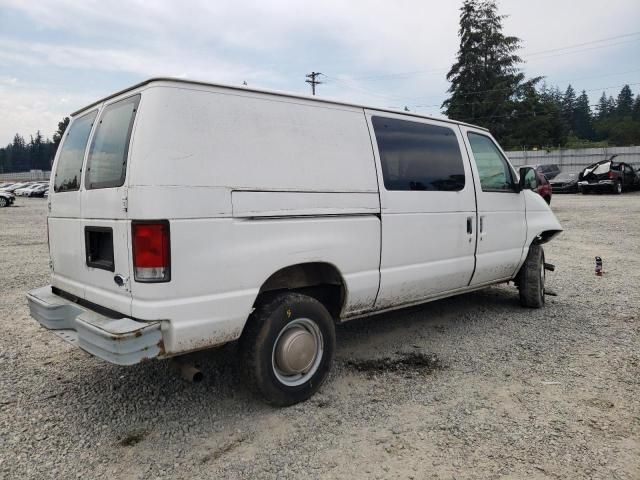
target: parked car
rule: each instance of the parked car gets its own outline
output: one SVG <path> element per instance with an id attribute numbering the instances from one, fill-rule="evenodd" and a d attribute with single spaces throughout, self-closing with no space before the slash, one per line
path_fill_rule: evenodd
<path id="1" fill-rule="evenodd" d="M 17 196 L 30 196 L 30 193 L 35 189 L 41 188 L 39 184 L 37 184 L 33 183 L 21 188 L 15 190 L 14 193 Z"/>
<path id="2" fill-rule="evenodd" d="M 306 399 L 318 389 L 331 367 L 335 349 L 335 323 L 463 293 L 512 280 L 518 285 L 521 305 L 536 308 L 544 306 L 545 259 L 543 245 L 563 230 L 543 198 L 528 189 L 537 187 L 534 169 L 515 171 L 487 129 L 449 120 L 309 97 L 181 80 L 151 79 L 91 104 L 73 115 L 55 159 L 48 222 L 52 284 L 27 293 L 31 315 L 45 327 L 93 355 L 116 364 L 129 365 L 217 346 L 238 339 L 244 374 L 269 403 L 286 406 Z"/>
<path id="3" fill-rule="evenodd" d="M 551 185 L 553 193 L 578 193 L 578 173 L 562 172 L 559 174 L 549 182 Z"/>
<path id="4" fill-rule="evenodd" d="M 533 167 L 540 173 L 544 174 L 545 178 L 549 181 L 555 178 L 561 171 L 560 167 L 556 164 L 538 164 Z"/>
<path id="5" fill-rule="evenodd" d="M 0 190 L 0 207 L 6 207 L 10 206 L 14 203 L 15 197 L 12 193 L 6 191 Z"/>
<path id="6" fill-rule="evenodd" d="M 28 186 L 28 187 L 20 189 L 15 191 L 16 195 L 22 196 L 33 197 L 42 197 L 44 192 L 44 191 L 48 189 L 48 185 L 39 183 Z"/>
<path id="7" fill-rule="evenodd" d="M 624 191 L 637 189 L 640 188 L 640 179 L 636 171 L 627 163 L 613 161 L 618 155 L 613 155 L 608 160 L 604 160 L 591 165 L 586 168 L 579 174 L 578 185 L 582 193 L 587 194 L 596 191 L 608 191 L 613 193 L 620 194 Z"/>
<path id="8" fill-rule="evenodd" d="M 535 166 L 525 166 L 525 167 L 534 169 L 536 174 L 536 187 L 532 189 L 537 193 L 550 205 L 552 196 L 552 189 L 550 184 L 545 175 Z"/>
<path id="9" fill-rule="evenodd" d="M 5 191 L 11 192 L 12 193 L 21 188 L 29 187 L 32 184 L 28 182 L 21 182 L 19 183 L 15 183 L 3 189 Z"/>

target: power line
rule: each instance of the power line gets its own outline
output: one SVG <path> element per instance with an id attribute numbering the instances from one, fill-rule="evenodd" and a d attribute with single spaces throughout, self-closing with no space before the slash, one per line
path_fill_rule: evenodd
<path id="1" fill-rule="evenodd" d="M 406 97 L 384 94 L 359 87 L 356 87 L 341 79 L 324 75 L 328 79 L 341 83 L 347 88 L 374 96 L 396 101 L 402 101 L 422 98 L 420 97 Z M 487 93 L 504 91 L 508 91 L 512 90 L 511 86 L 506 88 L 503 88 L 458 92 L 458 95 L 465 96 L 469 96 L 481 93 Z M 640 84 L 640 83 L 626 83 L 626 84 L 613 86 L 601 87 L 583 90 L 587 92 L 611 89 L 612 88 L 621 88 L 625 85 L 631 86 Z M 441 104 L 430 104 L 428 105 L 413 105 L 413 107 L 418 108 L 436 107 L 440 108 Z M 596 78 L 599 76 L 588 77 L 576 78 L 572 80 L 566 80 L 562 82 L 570 82 L 582 79 L 583 78 Z M 640 70 L 633 70 L 626 72 L 621 72 L 620 74 L 632 73 Z M 479 102 L 470 102 L 465 104 L 477 103 Z M 610 75 L 602 75 L 603 77 Z"/>
<path id="2" fill-rule="evenodd" d="M 587 45 L 590 45 L 616 39 L 623 38 L 640 35 L 640 30 L 635 32 L 629 33 L 615 36 L 602 38 L 597 40 L 594 40 L 572 45 L 534 52 L 526 54 L 528 56 L 535 56 L 541 54 L 563 50 L 575 48 Z M 636 39 L 630 41 L 636 41 Z"/>
<path id="3" fill-rule="evenodd" d="M 527 61 L 537 61 L 543 59 L 573 54 L 586 52 L 603 48 L 608 48 L 614 46 L 640 41 L 640 38 L 635 39 L 603 45 L 595 46 L 578 50 L 574 50 L 572 51 L 540 56 Z"/>
<path id="4" fill-rule="evenodd" d="M 629 33 L 580 43 L 571 45 L 524 54 L 522 59 L 526 62 L 528 57 L 543 55 L 532 60 L 536 61 L 544 58 L 548 58 L 584 52 L 602 48 L 606 48 L 623 44 L 639 41 L 640 38 L 632 39 L 621 42 L 617 42 L 604 45 L 600 45 L 585 49 L 577 50 L 550 55 L 544 55 L 542 54 L 574 49 L 582 46 L 591 45 L 617 39 L 640 35 L 640 31 Z M 422 74 L 427 74 L 440 73 L 448 71 L 450 67 L 443 67 L 429 70 L 417 70 L 385 74 L 364 76 L 356 77 L 352 77 L 353 80 L 366 80 L 397 77 L 403 77 Z"/>
<path id="5" fill-rule="evenodd" d="M 319 76 L 323 74 L 319 72 L 310 72 L 312 73 L 306 75 L 307 80 L 305 80 L 305 82 L 310 84 L 312 89 L 312 95 L 316 96 L 315 95 L 316 91 L 316 85 L 318 85 L 324 83 L 316 79 Z"/>

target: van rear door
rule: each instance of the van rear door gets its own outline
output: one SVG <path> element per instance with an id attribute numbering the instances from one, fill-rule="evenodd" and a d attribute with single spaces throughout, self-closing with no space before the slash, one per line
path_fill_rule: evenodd
<path id="1" fill-rule="evenodd" d="M 57 288 L 80 298 L 84 298 L 84 287 L 80 282 L 82 275 L 81 239 L 82 235 L 80 221 L 81 212 L 80 193 L 84 160 L 90 135 L 98 113 L 98 107 L 73 119 L 65 133 L 55 161 L 48 200 L 49 215 L 47 221 L 52 273 L 52 285 Z"/>
<path id="2" fill-rule="evenodd" d="M 131 296 L 129 284 L 131 273 L 130 244 L 130 224 L 127 211 L 127 186 L 126 182 L 127 162 L 133 127 L 140 98 L 138 94 L 105 105 L 98 117 L 87 156 L 84 180 L 84 187 L 81 191 L 81 214 L 82 242 L 84 262 L 81 272 L 81 281 L 85 286 L 85 299 L 96 304 L 130 315 L 131 307 Z"/>
<path id="3" fill-rule="evenodd" d="M 79 174 L 67 174 L 62 160 L 69 141 L 82 133 L 88 135 L 83 129 L 74 135 L 74 129 L 81 126 L 82 117 L 73 122 L 56 167 L 55 183 L 62 185 L 64 176 L 73 188 L 72 192 L 54 191 L 49 222 L 51 250 L 54 271 L 52 285 L 98 305 L 126 315 L 131 315 L 131 297 L 129 281 L 131 275 L 130 244 L 130 224 L 127 211 L 127 189 L 126 178 L 128 153 L 140 98 L 139 94 L 106 104 L 98 111 L 93 111 L 92 132 L 88 139 L 82 177 L 77 164 L 72 165 Z M 90 122 L 88 117 L 82 123 L 85 127 Z"/>

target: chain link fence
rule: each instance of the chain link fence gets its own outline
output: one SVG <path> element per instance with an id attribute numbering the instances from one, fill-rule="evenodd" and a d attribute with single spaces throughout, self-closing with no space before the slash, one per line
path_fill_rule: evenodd
<path id="1" fill-rule="evenodd" d="M 0 181 L 16 181 L 14 182 L 23 181 L 42 181 L 49 180 L 51 171 L 35 170 L 25 172 L 0 173 Z"/>
<path id="2" fill-rule="evenodd" d="M 506 153 L 512 164 L 516 167 L 527 165 L 554 164 L 558 165 L 562 171 L 577 173 L 586 167 L 596 162 L 610 158 L 613 155 L 617 155 L 616 161 L 628 163 L 636 169 L 640 169 L 640 146 L 631 146 L 629 147 L 610 147 L 578 149 L 538 150 L 506 151 Z"/>

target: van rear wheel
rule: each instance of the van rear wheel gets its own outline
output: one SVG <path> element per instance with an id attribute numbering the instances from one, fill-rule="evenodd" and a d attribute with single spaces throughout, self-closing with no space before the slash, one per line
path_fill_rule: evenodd
<path id="1" fill-rule="evenodd" d="M 518 283 L 520 302 L 522 306 L 532 308 L 540 308 L 544 306 L 545 300 L 544 296 L 545 286 L 544 252 L 542 246 L 537 244 L 532 244 L 529 249 L 526 259 L 518 274 Z"/>
<path id="2" fill-rule="evenodd" d="M 316 392 L 329 373 L 333 360 L 335 349 L 335 329 L 333 319 L 325 307 L 314 298 L 296 293 L 287 293 L 279 295 L 259 305 L 251 316 L 240 340 L 240 350 L 244 374 L 251 387 L 261 395 L 267 403 L 277 406 L 287 406 L 304 401 Z"/>

